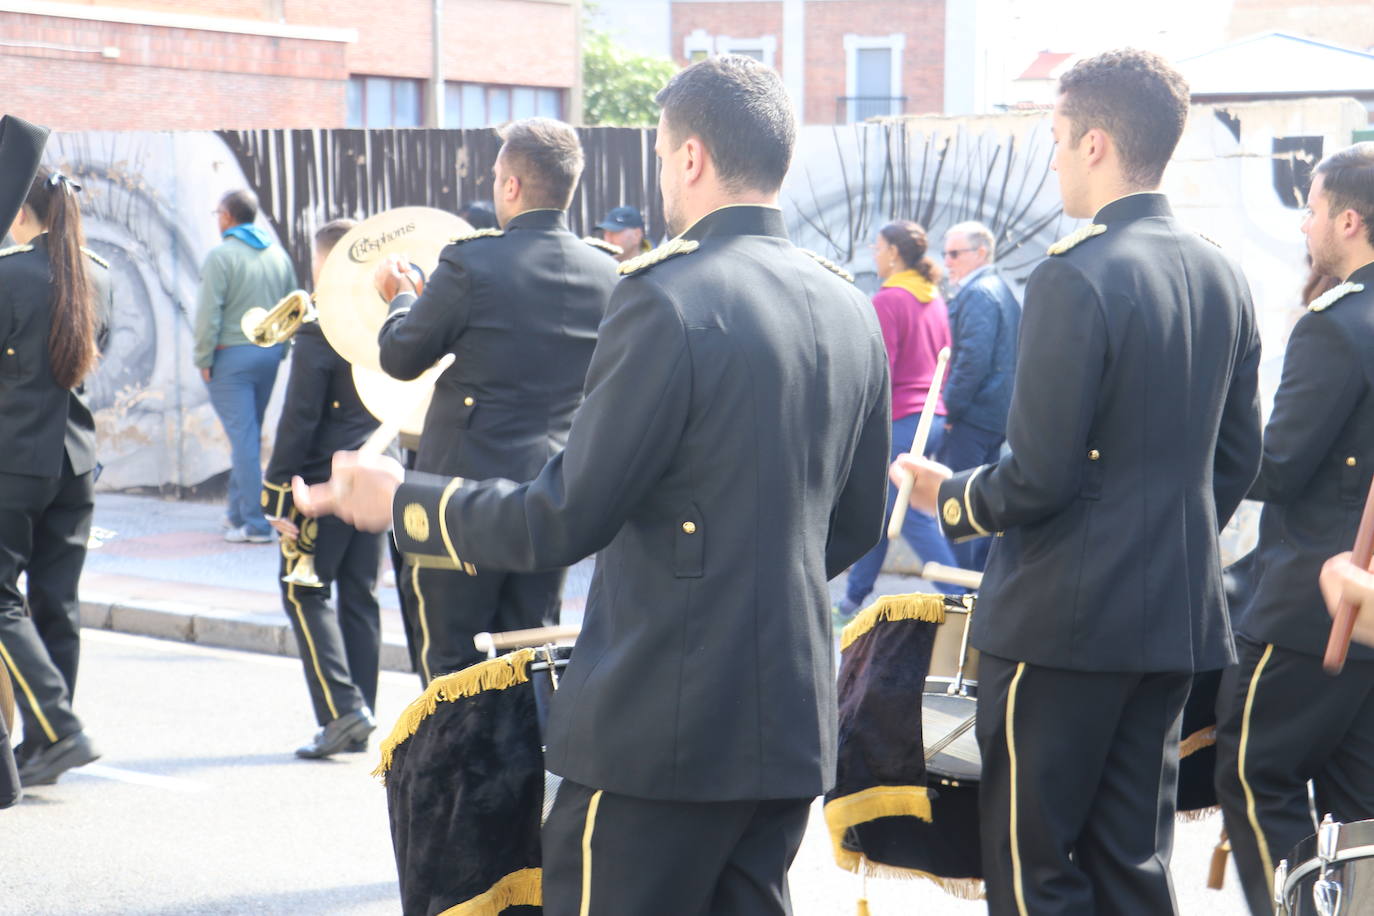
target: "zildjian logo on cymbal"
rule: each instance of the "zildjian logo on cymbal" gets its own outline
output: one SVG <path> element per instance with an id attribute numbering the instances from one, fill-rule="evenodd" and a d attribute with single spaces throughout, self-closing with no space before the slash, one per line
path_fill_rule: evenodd
<path id="1" fill-rule="evenodd" d="M 356 263 L 364 263 L 375 258 L 380 253 L 383 246 L 389 242 L 416 231 L 416 226 L 413 221 L 404 226 L 385 232 L 373 237 L 366 237 L 356 240 L 349 249 L 349 258 Z"/>

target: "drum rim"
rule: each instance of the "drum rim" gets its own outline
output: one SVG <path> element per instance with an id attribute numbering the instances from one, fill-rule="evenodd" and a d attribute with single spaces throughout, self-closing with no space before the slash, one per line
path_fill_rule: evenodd
<path id="1" fill-rule="evenodd" d="M 1295 885 L 1308 875 L 1321 870 L 1323 864 L 1321 859 L 1315 856 L 1303 861 L 1289 872 L 1284 884 L 1284 904 L 1286 908 L 1291 890 L 1296 890 Z M 1332 865 L 1343 864 L 1348 861 L 1374 858 L 1374 841 L 1362 845 L 1343 848 L 1330 860 Z"/>

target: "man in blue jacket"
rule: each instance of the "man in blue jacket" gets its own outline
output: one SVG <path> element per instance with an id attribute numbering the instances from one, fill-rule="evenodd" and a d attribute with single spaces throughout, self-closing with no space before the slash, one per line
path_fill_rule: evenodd
<path id="1" fill-rule="evenodd" d="M 1007 415 L 1010 408 L 1021 307 L 994 265 L 995 243 L 992 232 L 982 223 L 970 221 L 955 225 L 945 234 L 944 261 L 950 281 L 958 287 L 949 301 L 949 321 L 952 343 L 948 378 L 942 395 L 947 409 L 946 434 L 938 459 L 956 472 L 995 462 L 1006 436 Z M 983 571 L 989 546 L 988 539 L 976 539 L 952 545 L 960 567 Z"/>

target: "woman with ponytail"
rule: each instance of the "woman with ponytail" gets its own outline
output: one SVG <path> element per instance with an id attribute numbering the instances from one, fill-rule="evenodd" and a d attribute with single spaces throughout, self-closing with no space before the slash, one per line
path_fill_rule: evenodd
<path id="1" fill-rule="evenodd" d="M 881 228 L 873 246 L 875 265 L 882 285 L 873 300 L 889 357 L 892 394 L 892 457 L 909 450 L 928 395 L 939 351 L 950 344 L 948 312 L 938 290 L 939 270 L 927 253 L 927 234 L 921 226 L 911 221 L 896 221 Z M 889 548 L 885 528 L 881 541 L 849 570 L 845 596 L 836 608 L 837 615 L 846 619 L 857 613 L 872 590 Z M 903 525 L 903 535 L 921 561 L 955 565 L 953 553 L 934 518 L 918 512 L 908 512 Z M 933 423 L 926 449 L 928 454 L 935 454 L 943 440 L 943 419 Z M 889 486 L 888 514 L 896 501 L 896 488 Z M 947 413 L 942 402 L 937 402 L 934 413 L 942 419 Z M 945 591 L 964 591 L 944 586 Z"/>
<path id="2" fill-rule="evenodd" d="M 0 659 L 13 678 L 24 725 L 24 741 L 16 753 L 22 785 L 51 784 L 64 771 L 90 762 L 100 756 L 71 708 L 79 654 L 79 607 L 77 591 L 92 520 L 95 466 L 95 422 L 82 397 L 82 384 L 98 361 L 98 336 L 111 307 L 107 264 L 84 248 L 77 184 L 59 172 L 40 168 L 8 233 L 20 244 L 0 251 L 0 439 L 5 445 L 0 451 Z M 26 590 L 19 590 L 19 573 L 27 572 Z"/>

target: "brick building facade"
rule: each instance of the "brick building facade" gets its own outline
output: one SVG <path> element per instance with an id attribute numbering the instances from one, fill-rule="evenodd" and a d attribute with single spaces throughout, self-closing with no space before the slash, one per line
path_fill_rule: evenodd
<path id="1" fill-rule="evenodd" d="M 788 86 L 806 124 L 836 124 L 889 114 L 920 114 L 946 111 L 946 0 L 670 0 L 665 11 L 671 18 L 670 54 L 680 65 L 710 54 L 739 53 L 753 56 L 777 68 Z"/>
<path id="2" fill-rule="evenodd" d="M 2 110 L 63 130 L 217 129 L 222 128 L 433 126 L 432 0 L 391 0 L 382 8 L 372 0 L 129 0 L 118 5 L 22 0 L 0 4 L 0 79 L 6 87 Z M 438 105 L 445 126 L 481 127 L 532 114 L 577 117 L 579 0 L 445 0 L 443 7 L 443 87 Z M 520 31 L 518 44 L 509 38 L 514 23 Z"/>

